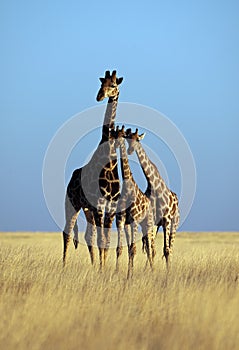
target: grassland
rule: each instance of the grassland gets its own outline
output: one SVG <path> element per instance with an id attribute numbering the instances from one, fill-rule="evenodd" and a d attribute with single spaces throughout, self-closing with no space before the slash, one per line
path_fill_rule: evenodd
<path id="1" fill-rule="evenodd" d="M 167 274 L 162 256 L 162 238 L 159 234 L 156 243 L 158 253 L 153 274 L 145 265 L 146 258 L 138 247 L 135 263 L 135 272 L 132 280 L 126 281 L 127 263 L 126 248 L 122 260 L 120 273 L 115 274 L 115 250 L 110 252 L 104 273 L 100 273 L 97 268 L 91 268 L 86 246 L 80 245 L 78 252 L 71 245 L 66 267 L 63 271 L 61 262 L 62 246 L 61 234 L 45 233 L 0 233 L 0 350 L 23 349 L 65 349 L 105 349 L 150 350 L 165 349 L 239 349 L 239 233 L 177 233 L 171 271 Z"/>

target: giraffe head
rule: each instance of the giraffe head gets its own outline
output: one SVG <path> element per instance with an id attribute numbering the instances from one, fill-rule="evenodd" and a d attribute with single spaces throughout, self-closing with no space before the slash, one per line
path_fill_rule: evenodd
<path id="1" fill-rule="evenodd" d="M 123 79 L 123 77 L 119 78 L 116 77 L 116 72 L 114 69 L 111 76 L 110 71 L 106 71 L 105 73 L 105 77 L 103 78 L 99 78 L 101 82 L 101 86 L 98 92 L 96 99 L 98 101 L 102 101 L 104 98 L 109 97 L 113 98 L 119 95 L 119 90 L 118 86 L 122 83 Z"/>
<path id="2" fill-rule="evenodd" d="M 129 148 L 128 146 L 127 152 L 129 155 L 133 153 L 137 147 L 138 143 L 139 142 L 144 138 L 145 134 L 146 133 L 144 133 L 140 135 L 138 133 L 138 129 L 133 133 L 131 129 L 127 129 L 125 134 L 127 135 L 125 136 L 128 143 Z"/>
<path id="3" fill-rule="evenodd" d="M 124 139 L 126 136 L 125 130 L 125 126 L 123 125 L 121 129 L 117 125 L 116 129 L 112 129 L 111 131 L 111 135 L 112 137 L 115 141 L 115 147 L 118 148 L 119 148 L 122 143 L 124 143 Z"/>

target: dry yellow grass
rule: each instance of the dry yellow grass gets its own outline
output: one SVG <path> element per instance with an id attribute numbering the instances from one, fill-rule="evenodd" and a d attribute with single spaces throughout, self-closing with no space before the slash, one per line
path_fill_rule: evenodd
<path id="1" fill-rule="evenodd" d="M 80 245 L 76 253 L 71 245 L 66 267 L 63 271 L 61 262 L 62 246 L 61 234 L 1 233 L 0 238 L 0 258 L 1 262 L 0 279 L 0 349 L 6 350 L 17 349 L 68 349 L 128 349 L 153 349 L 239 349 L 239 233 L 177 233 L 171 272 L 167 275 L 164 262 L 161 258 L 162 254 L 162 239 L 159 234 L 156 243 L 158 252 L 153 274 L 149 269 L 144 270 L 146 257 L 141 252 L 141 243 L 138 249 L 135 261 L 135 272 L 132 280 L 126 281 L 127 265 L 127 257 L 125 249 L 120 272 L 115 275 L 115 250 L 110 252 L 105 271 L 101 273 L 91 267 L 86 246 Z"/>

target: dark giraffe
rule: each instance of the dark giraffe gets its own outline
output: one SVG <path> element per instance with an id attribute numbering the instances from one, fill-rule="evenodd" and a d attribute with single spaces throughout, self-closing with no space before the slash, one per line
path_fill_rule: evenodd
<path id="1" fill-rule="evenodd" d="M 94 263 L 94 239 L 97 231 L 97 245 L 99 250 L 100 266 L 104 266 L 110 242 L 110 230 L 115 216 L 118 198 L 120 191 L 120 186 L 117 165 L 117 156 L 114 145 L 114 140 L 111 136 L 111 130 L 114 126 L 119 93 L 119 86 L 124 78 L 116 78 L 116 71 L 112 71 L 112 75 L 107 70 L 104 78 L 100 78 L 101 86 L 96 97 L 97 101 L 101 101 L 108 96 L 108 102 L 103 123 L 101 140 L 90 161 L 83 167 L 74 171 L 67 187 L 65 206 L 66 223 L 63 233 L 64 248 L 63 257 L 63 262 L 65 262 L 68 247 L 72 230 L 74 229 L 74 242 L 76 248 L 78 243 L 78 231 L 76 221 L 81 209 L 83 209 L 87 222 L 87 227 L 85 237 L 90 254 L 92 263 Z"/>

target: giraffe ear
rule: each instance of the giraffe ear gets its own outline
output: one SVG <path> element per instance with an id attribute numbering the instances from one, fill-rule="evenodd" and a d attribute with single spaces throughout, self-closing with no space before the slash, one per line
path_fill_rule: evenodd
<path id="1" fill-rule="evenodd" d="M 123 79 L 123 77 L 119 77 L 121 78 L 117 78 L 116 81 L 117 85 L 120 85 L 122 83 Z"/>
<path id="2" fill-rule="evenodd" d="M 105 79 L 103 78 L 99 78 L 99 79 L 101 82 L 102 83 L 103 83 Z"/>
<path id="3" fill-rule="evenodd" d="M 138 140 L 141 141 L 143 139 L 144 139 L 146 133 L 144 133 L 138 136 Z"/>

